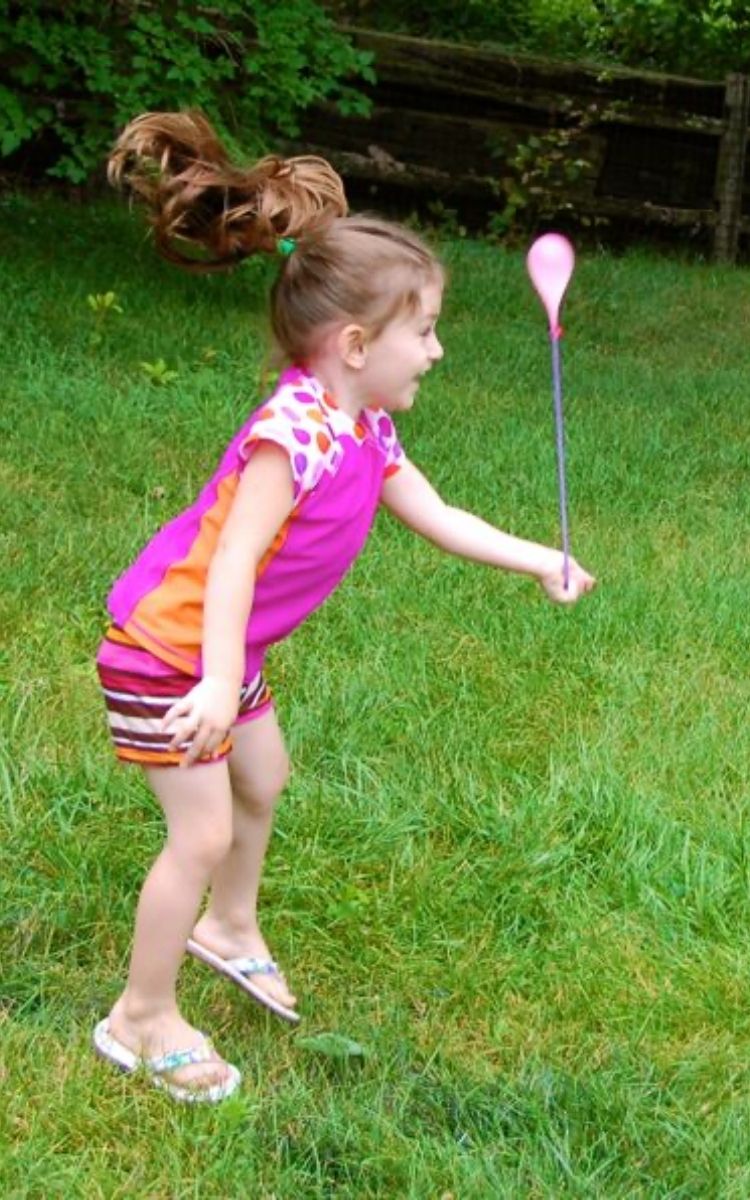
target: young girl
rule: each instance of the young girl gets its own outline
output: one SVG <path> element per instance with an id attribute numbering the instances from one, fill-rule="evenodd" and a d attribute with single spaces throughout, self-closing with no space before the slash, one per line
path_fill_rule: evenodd
<path id="1" fill-rule="evenodd" d="M 287 780 L 287 757 L 263 671 L 266 649 L 290 634 L 333 591 L 363 547 L 380 502 L 411 529 L 452 554 L 536 578 L 552 602 L 572 603 L 593 587 L 594 579 L 572 560 L 568 588 L 563 588 L 561 552 L 502 533 L 475 516 L 447 505 L 403 452 L 391 416 L 413 406 L 422 376 L 444 355 L 436 333 L 444 276 L 431 251 L 409 230 L 375 219 L 349 216 L 340 178 L 320 158 L 265 158 L 248 171 L 233 167 L 208 123 L 198 113 L 142 115 L 123 131 L 110 160 L 110 174 L 148 205 L 157 248 L 169 260 L 196 270 L 231 268 L 258 251 L 282 256 L 270 304 L 274 337 L 287 365 L 270 397 L 250 414 L 196 502 L 159 532 L 115 585 L 108 601 L 112 624 L 99 652 L 98 666 L 118 758 L 140 764 L 165 814 L 168 837 L 140 892 L 128 984 L 93 1036 L 98 1052 L 128 1072 L 142 1066 L 176 1100 L 217 1101 L 235 1090 L 241 1077 L 182 1016 L 176 1002 L 176 977 L 186 948 L 285 1019 L 296 1020 L 295 998 L 271 957 L 257 922 L 258 889 L 276 801 Z M 197 917 L 207 887 L 209 905 Z"/>

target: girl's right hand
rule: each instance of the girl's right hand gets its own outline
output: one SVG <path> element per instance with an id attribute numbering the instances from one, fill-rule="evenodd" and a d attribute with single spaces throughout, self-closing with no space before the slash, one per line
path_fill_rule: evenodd
<path id="1" fill-rule="evenodd" d="M 162 730 L 173 735 L 168 749 L 175 752 L 186 742 L 190 742 L 180 765 L 186 767 L 203 757 L 214 753 L 225 739 L 237 715 L 239 704 L 239 686 L 226 679 L 216 676 L 205 676 L 189 693 L 171 706 L 161 723 Z"/>
<path id="2" fill-rule="evenodd" d="M 568 561 L 569 575 L 567 585 L 565 584 L 563 570 L 563 556 L 558 554 L 558 561 L 553 568 L 538 574 L 538 581 L 548 597 L 553 603 L 562 604 L 572 604 L 591 591 L 596 585 L 596 579 L 583 568 L 571 557 Z"/>

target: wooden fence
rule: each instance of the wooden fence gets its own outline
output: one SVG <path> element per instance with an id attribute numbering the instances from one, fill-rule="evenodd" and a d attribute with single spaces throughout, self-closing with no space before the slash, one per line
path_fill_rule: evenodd
<path id="1" fill-rule="evenodd" d="M 356 45 L 373 52 L 378 82 L 368 90 L 374 107 L 369 118 L 340 116 L 331 106 L 320 106 L 306 115 L 298 146 L 327 155 L 358 190 L 438 200 L 461 213 L 509 216 L 576 223 L 660 227 L 710 238 L 716 260 L 734 262 L 750 228 L 750 191 L 745 169 L 750 83 L 744 75 L 732 75 L 722 82 L 564 63 L 439 42 L 350 30 Z"/>

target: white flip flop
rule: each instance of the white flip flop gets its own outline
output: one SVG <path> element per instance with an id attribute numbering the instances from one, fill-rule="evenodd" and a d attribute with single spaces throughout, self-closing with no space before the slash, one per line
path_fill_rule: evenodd
<path id="1" fill-rule="evenodd" d="M 93 1036 L 93 1044 L 98 1054 L 126 1074 L 133 1074 L 140 1068 L 145 1070 L 154 1086 L 166 1092 L 171 1098 L 184 1103 L 217 1103 L 232 1094 L 241 1083 L 241 1074 L 234 1065 L 226 1063 L 229 1074 L 225 1082 L 207 1087 L 190 1087 L 169 1082 L 164 1076 L 181 1067 L 195 1063 L 216 1061 L 216 1055 L 210 1040 L 201 1034 L 199 1042 L 191 1049 L 175 1051 L 153 1058 L 141 1058 L 112 1035 L 109 1025 L 109 1018 L 105 1018 L 96 1026 Z"/>
<path id="2" fill-rule="evenodd" d="M 247 957 L 224 959 L 191 938 L 187 942 L 187 952 L 205 963 L 218 973 L 228 978 L 260 1004 L 290 1023 L 297 1023 L 300 1019 L 299 1012 L 274 999 L 252 982 L 251 975 L 281 975 L 279 968 L 273 960 Z"/>

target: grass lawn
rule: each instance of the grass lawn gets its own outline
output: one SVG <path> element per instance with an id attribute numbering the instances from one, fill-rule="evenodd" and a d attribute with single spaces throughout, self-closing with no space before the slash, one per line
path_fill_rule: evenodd
<path id="1" fill-rule="evenodd" d="M 254 1200 L 618 1197 L 745 1198 L 750 1194 L 750 768 L 748 626 L 750 497 L 748 419 L 750 292 L 747 273 L 636 254 L 581 257 L 569 296 L 564 344 L 572 541 L 577 558 L 601 578 L 598 592 L 570 612 L 551 606 L 532 583 L 446 558 L 383 515 L 364 554 L 329 604 L 272 657 L 269 673 L 296 769 L 279 817 L 263 889 L 264 930 L 300 998 L 305 1021 L 290 1031 L 193 961 L 181 978 L 185 1011 L 245 1073 L 243 1092 L 218 1109 L 180 1108 L 142 1082 L 119 1079 L 90 1052 L 90 1033 L 121 988 L 138 886 L 161 841 L 161 819 L 137 772 L 114 764 L 92 666 L 109 585 L 150 534 L 193 496 L 264 385 L 266 263 L 225 278 L 188 278 L 157 260 L 124 204 L 5 198 L 0 207 L 0 630 L 0 800 L 3 826 L 0 883 L 0 1193 L 4 1198 Z M 399 426 L 404 446 L 446 497 L 525 537 L 558 539 L 548 353 L 541 309 L 526 280 L 522 254 L 462 241 L 442 247 L 452 278 L 440 329 L 447 355 Z M 367 1055 L 337 1058 L 321 1052 L 320 1033 L 355 1039 Z M 123 311 L 94 314 L 86 296 L 113 290 Z"/>

